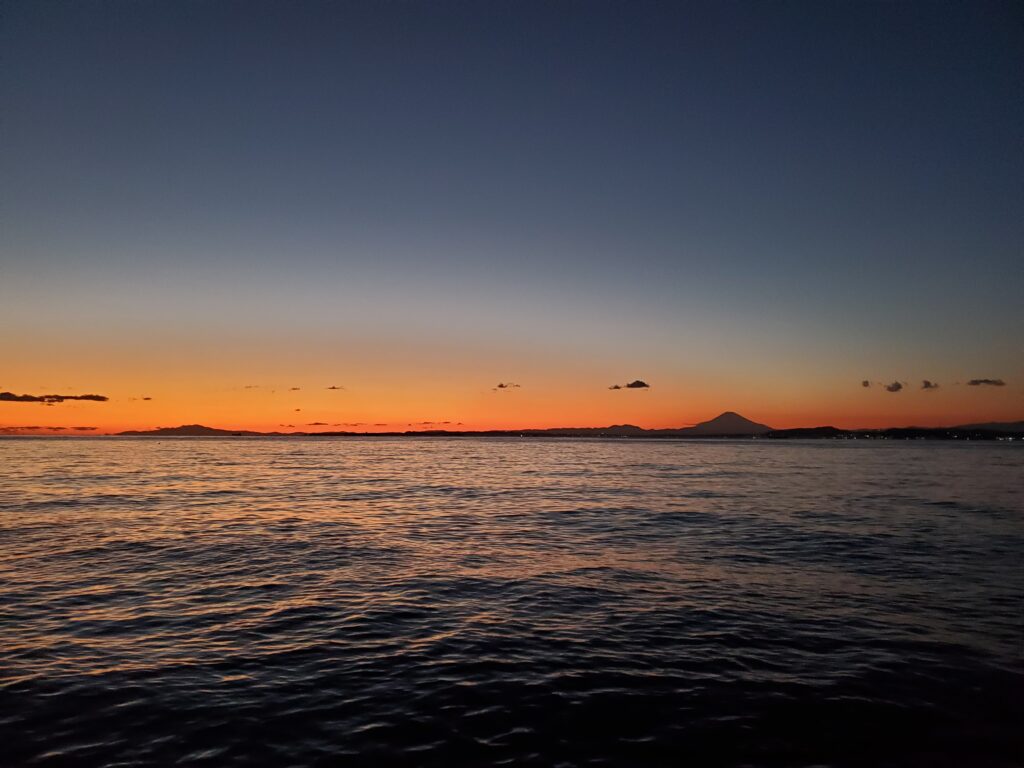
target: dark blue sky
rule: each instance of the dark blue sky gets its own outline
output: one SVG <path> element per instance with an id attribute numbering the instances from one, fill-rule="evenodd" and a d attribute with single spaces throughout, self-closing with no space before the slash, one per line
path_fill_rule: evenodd
<path id="1" fill-rule="evenodd" d="M 217 331 L 283 326 L 296 331 L 350 327 L 357 316 L 390 339 L 419 332 L 452 338 L 475 331 L 499 341 L 601 348 L 656 360 L 687 358 L 712 368 L 723 349 L 796 371 L 812 356 L 845 376 L 1017 374 L 1021 372 L 1024 217 L 1024 7 L 1017 3 L 588 3 L 54 2 L 0 2 L 0 106 L 2 110 L 0 274 L 7 326 L 60 329 L 86 311 L 92 328 L 184 324 Z M 292 309 L 273 316 L 245 304 L 242 297 L 279 301 Z"/>

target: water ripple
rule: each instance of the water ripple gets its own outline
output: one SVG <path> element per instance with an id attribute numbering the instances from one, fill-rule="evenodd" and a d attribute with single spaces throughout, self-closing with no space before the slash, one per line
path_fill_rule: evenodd
<path id="1" fill-rule="evenodd" d="M 7 440 L 0 449 L 0 731 L 5 765 L 532 765 L 1007 766 L 1024 764 L 1020 730 L 1024 684 L 1024 513 L 1019 494 L 1024 452 L 1008 445 L 482 440 Z"/>

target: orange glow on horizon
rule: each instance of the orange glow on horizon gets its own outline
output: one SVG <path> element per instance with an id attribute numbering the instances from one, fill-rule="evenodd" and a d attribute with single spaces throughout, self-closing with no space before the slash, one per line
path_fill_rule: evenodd
<path id="1" fill-rule="evenodd" d="M 943 398 L 936 393 L 898 395 L 854 392 L 845 398 L 807 398 L 798 403 L 756 402 L 755 398 L 712 392 L 672 392 L 663 386 L 641 391 L 594 390 L 583 394 L 561 390 L 538 392 L 525 389 L 499 392 L 485 386 L 458 393 L 430 390 L 365 393 L 353 388 L 330 390 L 326 388 L 253 386 L 250 390 L 243 387 L 200 392 L 193 396 L 167 392 L 138 397 L 112 394 L 106 403 L 70 401 L 53 405 L 0 402 L 0 434 L 95 435 L 196 424 L 222 429 L 267 432 L 397 432 L 435 430 L 466 431 L 604 427 L 628 423 L 648 429 L 680 428 L 711 419 L 726 410 L 736 411 L 747 418 L 779 429 L 829 425 L 852 429 L 909 426 L 936 427 L 988 421 L 1013 421 L 1024 415 L 1011 396 L 982 408 L 971 402 L 977 392 L 956 392 Z"/>
<path id="2" fill-rule="evenodd" d="M 312 334 L 299 343 L 290 338 L 234 338 L 228 343 L 185 336 L 161 338 L 160 344 L 123 338 L 117 342 L 44 335 L 10 342 L 1 390 L 18 394 L 95 393 L 109 397 L 107 402 L 70 401 L 54 404 L 0 401 L 0 429 L 39 427 L 38 434 L 102 434 L 194 424 L 247 431 L 399 431 L 441 428 L 475 430 L 634 425 L 645 428 L 679 428 L 708 420 L 727 410 L 775 428 L 834 426 L 851 429 L 911 426 L 936 427 L 1024 419 L 1024 406 L 1018 382 L 1024 379 L 1024 369 L 996 371 L 1006 377 L 1006 387 L 968 387 L 959 371 L 937 371 L 929 376 L 942 384 L 938 390 L 924 391 L 915 382 L 894 394 L 877 385 L 861 388 L 862 365 L 823 374 L 810 362 L 761 366 L 753 373 L 749 362 L 726 357 L 713 361 L 688 359 L 647 361 L 646 354 L 628 358 L 628 349 L 599 354 L 589 350 L 564 350 L 556 345 L 516 346 L 435 341 L 343 340 Z M 636 378 L 650 382 L 650 389 L 608 389 Z M 522 387 L 497 391 L 497 382 L 518 382 Z M 73 427 L 96 427 L 87 433 Z"/>

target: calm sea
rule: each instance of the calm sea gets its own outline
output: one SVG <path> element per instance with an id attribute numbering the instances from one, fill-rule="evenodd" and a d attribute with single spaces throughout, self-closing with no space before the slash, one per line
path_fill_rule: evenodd
<path id="1" fill-rule="evenodd" d="M 120 766 L 151 765 L 337 765 L 1010 766 L 1024 764 L 1024 446 L 1012 444 L 715 442 L 461 439 L 29 439 L 0 439 L 0 765 Z"/>

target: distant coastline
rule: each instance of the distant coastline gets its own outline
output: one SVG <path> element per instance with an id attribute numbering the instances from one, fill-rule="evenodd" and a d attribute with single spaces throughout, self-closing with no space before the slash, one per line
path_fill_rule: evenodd
<path id="1" fill-rule="evenodd" d="M 688 427 L 661 429 L 646 429 L 632 425 L 614 425 L 606 427 L 577 427 L 508 430 L 422 430 L 369 432 L 329 431 L 264 432 L 213 428 L 197 424 L 149 430 L 133 430 L 117 433 L 121 436 L 160 437 L 513 437 L 560 438 L 685 439 L 704 439 L 725 438 L 778 440 L 795 439 L 868 440 L 1024 440 L 1024 421 L 983 423 L 945 427 L 907 427 L 876 429 L 845 429 L 829 426 L 807 428 L 777 429 L 751 421 L 733 412 L 726 412 L 711 420 Z"/>

